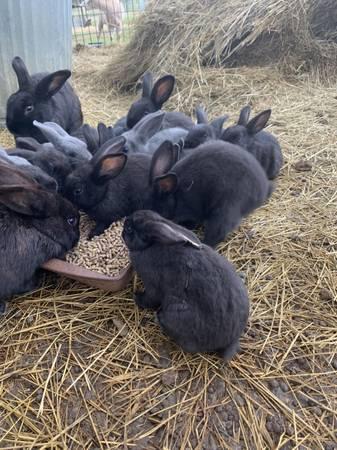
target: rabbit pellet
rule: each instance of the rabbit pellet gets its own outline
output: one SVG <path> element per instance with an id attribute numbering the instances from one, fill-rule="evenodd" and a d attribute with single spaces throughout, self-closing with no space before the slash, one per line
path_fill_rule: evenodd
<path id="1" fill-rule="evenodd" d="M 88 269 L 94 271 L 107 275 L 117 275 L 121 270 L 127 266 L 128 262 L 128 252 L 121 235 L 123 227 L 123 222 L 118 222 L 113 224 L 102 234 L 93 238 L 92 240 L 88 240 L 88 235 L 95 223 L 83 214 L 80 220 L 80 240 L 78 244 L 72 251 L 67 254 L 66 259 L 69 262 Z"/>

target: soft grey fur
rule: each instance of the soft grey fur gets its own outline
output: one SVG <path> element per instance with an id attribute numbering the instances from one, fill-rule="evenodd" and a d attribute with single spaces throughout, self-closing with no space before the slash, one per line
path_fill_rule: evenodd
<path id="1" fill-rule="evenodd" d="M 220 242 L 234 229 L 239 225 L 242 219 L 264 204 L 271 194 L 273 187 L 262 168 L 255 158 L 240 147 L 220 141 L 211 141 L 191 151 L 190 155 L 178 160 L 178 153 L 176 147 L 169 142 L 163 143 L 153 156 L 150 173 L 150 180 L 153 186 L 153 209 L 165 217 L 183 225 L 193 227 L 203 224 L 205 228 L 204 240 L 206 244 L 214 246 Z"/>
<path id="2" fill-rule="evenodd" d="M 245 328 L 249 313 L 249 301 L 246 288 L 231 264 L 207 245 L 202 245 L 195 234 L 165 219 L 151 211 L 138 211 L 125 220 L 123 237 L 129 249 L 132 264 L 145 285 L 145 292 L 136 294 L 135 301 L 142 308 L 156 309 L 159 323 L 164 332 L 187 352 L 216 352 L 226 360 L 231 359 L 239 349 L 239 339 Z"/>

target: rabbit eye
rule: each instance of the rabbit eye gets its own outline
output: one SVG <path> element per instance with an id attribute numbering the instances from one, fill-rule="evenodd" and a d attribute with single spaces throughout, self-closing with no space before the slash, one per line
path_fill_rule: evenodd
<path id="1" fill-rule="evenodd" d="M 32 105 L 28 105 L 27 107 L 26 105 L 25 112 L 26 114 L 27 112 L 27 114 L 33 111 L 34 110 L 34 106 Z"/>
<path id="2" fill-rule="evenodd" d="M 76 188 L 74 191 L 74 195 L 77 196 L 81 195 L 83 191 L 84 190 L 80 187 Z"/>
<path id="3" fill-rule="evenodd" d="M 68 217 L 67 219 L 67 223 L 72 226 L 74 227 L 77 226 L 77 218 L 75 217 Z"/>
<path id="4" fill-rule="evenodd" d="M 133 234 L 133 230 L 134 232 L 132 225 L 129 223 L 128 222 L 125 226 L 125 232 L 129 235 Z"/>

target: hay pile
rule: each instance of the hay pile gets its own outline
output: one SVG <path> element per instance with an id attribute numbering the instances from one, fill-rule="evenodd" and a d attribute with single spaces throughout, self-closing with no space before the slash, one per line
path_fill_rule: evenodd
<path id="1" fill-rule="evenodd" d="M 275 69 L 205 69 L 186 71 L 181 79 L 181 94 L 172 99 L 188 109 L 200 100 L 209 107 L 209 117 L 228 111 L 234 120 L 240 106 L 250 101 L 255 112 L 273 105 L 271 130 L 279 136 L 286 160 L 276 191 L 269 203 L 246 220 L 218 249 L 245 275 L 251 301 L 251 317 L 241 341 L 242 351 L 228 366 L 210 355 L 190 355 L 181 351 L 161 333 L 152 313 L 139 310 L 132 300 L 133 285 L 123 292 L 113 295 L 53 277 L 47 277 L 42 288 L 13 300 L 6 317 L 0 318 L 0 448 L 33 449 L 102 449 L 172 450 L 315 449 L 332 450 L 336 448 L 337 412 L 336 376 L 337 372 L 337 282 L 336 253 L 337 249 L 336 198 L 337 177 L 336 130 L 337 113 L 335 88 L 297 79 L 290 83 L 282 78 Z M 131 98 L 100 90 L 87 82 L 88 67 L 92 67 L 92 76 L 102 68 L 94 64 L 101 52 L 94 50 L 79 55 L 76 61 L 76 85 L 83 103 L 85 117 L 93 124 L 98 120 L 112 121 L 125 112 Z M 306 160 L 306 165 L 296 165 L 299 160 Z M 0 143 L 4 142 L 4 134 L 0 134 Z"/>
<path id="2" fill-rule="evenodd" d="M 143 72 L 149 68 L 155 71 L 172 71 L 177 74 L 177 66 L 207 66 L 211 65 L 233 67 L 245 65 L 262 66 L 276 63 L 286 73 L 296 73 L 306 71 L 318 72 L 324 76 L 336 70 L 337 60 L 337 10 L 335 0 L 187 0 L 158 0 L 150 2 L 145 12 L 140 18 L 131 41 L 119 53 L 114 54 L 103 77 L 111 83 L 115 83 L 121 88 L 129 88 L 135 83 Z"/>

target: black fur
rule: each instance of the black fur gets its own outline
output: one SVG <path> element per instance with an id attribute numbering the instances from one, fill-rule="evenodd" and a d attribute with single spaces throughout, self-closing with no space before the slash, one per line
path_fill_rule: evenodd
<path id="1" fill-rule="evenodd" d="M 188 133 L 184 139 L 184 148 L 195 148 L 209 140 L 214 140 L 221 139 L 223 128 L 222 129 L 224 122 L 228 119 L 227 115 L 220 117 L 210 122 L 208 120 L 207 115 L 205 110 L 201 105 L 196 108 L 197 123 L 190 129 Z"/>
<path id="2" fill-rule="evenodd" d="M 66 80 L 70 77 L 71 72 L 67 70 L 61 70 L 51 74 L 45 73 L 39 73 L 30 75 L 24 63 L 20 57 L 15 57 L 12 62 L 13 68 L 18 78 L 19 90 L 8 98 L 7 105 L 6 122 L 8 130 L 16 137 L 31 137 L 42 143 L 46 142 L 46 138 L 33 124 L 33 120 L 37 120 L 40 122 L 51 121 L 57 123 L 69 133 L 75 132 L 82 124 L 83 120 L 80 102 L 71 85 Z"/>
<path id="3" fill-rule="evenodd" d="M 253 156 L 241 148 L 221 141 L 211 141 L 198 147 L 188 156 L 177 161 L 178 153 L 169 141 L 162 144 L 153 156 L 150 172 L 150 181 L 153 186 L 153 209 L 165 217 L 185 226 L 192 227 L 203 224 L 205 228 L 204 240 L 206 244 L 214 246 L 224 239 L 228 233 L 237 227 L 243 218 L 251 213 L 265 202 L 271 194 L 272 186 L 260 165 Z"/>
<path id="4" fill-rule="evenodd" d="M 35 285 L 35 274 L 37 270 L 43 263 L 52 258 L 60 258 L 77 243 L 79 236 L 79 229 L 78 225 L 79 217 L 77 209 L 68 201 L 55 192 L 50 192 L 43 189 L 18 169 L 0 164 L 0 275 L 1 279 L 0 288 L 0 301 L 4 302 L 10 299 L 13 295 L 22 293 L 33 289 Z M 3 302 L 0 309 L 4 309 Z"/>
<path id="5" fill-rule="evenodd" d="M 239 349 L 239 339 L 246 325 L 249 313 L 249 300 L 245 286 L 231 264 L 209 247 L 201 243 L 195 234 L 165 219 L 151 211 L 138 211 L 125 220 L 123 237 L 129 249 L 132 264 L 144 283 L 145 292 L 136 294 L 136 302 L 140 307 L 156 309 L 158 320 L 164 332 L 187 352 L 217 352 L 226 360 L 231 359 Z"/>
<path id="6" fill-rule="evenodd" d="M 280 145 L 276 138 L 271 133 L 261 130 L 266 126 L 272 110 L 265 110 L 249 121 L 250 107 L 247 106 L 241 110 L 238 124 L 225 129 L 222 135 L 223 140 L 240 146 L 256 157 L 265 171 L 269 179 L 275 179 L 278 175 L 283 164 L 283 158 Z"/>
<path id="7" fill-rule="evenodd" d="M 96 221 L 96 227 L 92 230 L 90 237 L 100 234 L 112 223 L 128 215 L 137 210 L 150 207 L 151 191 L 148 181 L 151 157 L 144 154 L 136 154 L 128 156 L 121 152 L 125 143 L 125 138 L 118 137 L 109 142 L 109 146 L 99 150 L 91 160 L 81 166 L 68 176 L 66 183 L 65 195 L 80 208 Z M 116 159 L 116 166 L 109 171 L 102 172 L 106 162 Z"/>
<path id="8" fill-rule="evenodd" d="M 15 149 L 10 152 L 11 155 L 23 157 L 32 164 L 38 167 L 56 180 L 59 192 L 63 192 L 64 184 L 67 176 L 78 164 L 77 160 L 68 157 L 61 152 L 57 150 L 50 144 L 40 144 L 32 138 L 19 138 L 18 141 L 19 148 Z"/>
<path id="9" fill-rule="evenodd" d="M 134 102 L 129 109 L 126 120 L 127 129 L 131 129 L 146 115 L 155 112 L 161 109 L 163 105 L 170 97 L 173 91 L 175 83 L 175 77 L 172 75 L 166 75 L 157 80 L 153 86 L 153 76 L 151 72 L 146 72 L 143 77 L 142 84 L 142 97 Z M 184 114 L 179 112 L 166 112 L 163 124 L 163 128 L 170 128 L 179 127 L 187 129 L 191 128 L 194 125 L 192 120 Z"/>

